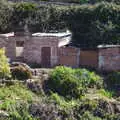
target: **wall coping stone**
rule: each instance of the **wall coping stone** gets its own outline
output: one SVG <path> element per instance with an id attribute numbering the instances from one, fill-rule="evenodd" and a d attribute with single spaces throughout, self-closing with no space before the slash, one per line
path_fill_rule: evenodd
<path id="1" fill-rule="evenodd" d="M 99 49 L 108 48 L 119 48 L 120 46 L 120 45 L 100 45 L 96 47 Z"/>

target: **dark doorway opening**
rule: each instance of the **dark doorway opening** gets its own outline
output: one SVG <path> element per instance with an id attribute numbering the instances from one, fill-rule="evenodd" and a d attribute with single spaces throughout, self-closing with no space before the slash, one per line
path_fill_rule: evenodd
<path id="1" fill-rule="evenodd" d="M 51 48 L 49 47 L 42 47 L 41 52 L 41 65 L 42 67 L 46 67 L 47 68 L 51 66 L 51 61 L 50 63 L 51 57 Z"/>

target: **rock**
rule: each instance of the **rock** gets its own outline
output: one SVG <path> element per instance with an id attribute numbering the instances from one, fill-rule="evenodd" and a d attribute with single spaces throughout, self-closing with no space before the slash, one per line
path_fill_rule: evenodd
<path id="1" fill-rule="evenodd" d="M 40 80 L 36 79 L 38 80 L 32 79 L 30 79 L 26 81 L 27 87 L 32 91 L 39 94 L 39 93 L 43 93 L 42 85 Z"/>
<path id="2" fill-rule="evenodd" d="M 5 111 L 0 110 L 0 120 L 4 118 L 5 119 L 9 117 L 9 114 Z"/>
<path id="3" fill-rule="evenodd" d="M 13 68 L 17 66 L 22 66 L 28 70 L 32 72 L 34 71 L 30 68 L 31 67 L 26 64 L 27 63 L 17 62 L 12 62 L 11 64 L 11 68 Z"/>
<path id="4" fill-rule="evenodd" d="M 52 120 L 57 119 L 58 120 L 62 120 L 60 114 L 59 116 L 59 112 L 55 104 L 51 103 L 48 104 L 44 103 L 34 103 L 36 104 L 32 104 L 29 109 L 31 114 L 33 115 L 31 116 L 33 116 L 40 119 L 41 120 Z"/>
<path id="5" fill-rule="evenodd" d="M 116 102 L 118 101 L 112 103 L 114 107 L 115 111 L 115 113 L 119 113 L 120 115 L 120 102 Z"/>

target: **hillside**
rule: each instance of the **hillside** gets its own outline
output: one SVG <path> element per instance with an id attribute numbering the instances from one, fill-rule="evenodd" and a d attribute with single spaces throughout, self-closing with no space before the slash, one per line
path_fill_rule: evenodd
<path id="1" fill-rule="evenodd" d="M 60 67 L 58 67 L 53 70 L 53 72 L 46 69 L 47 70 L 41 70 L 41 75 L 38 77 L 31 80 L 23 81 L 14 80 L 10 81 L 5 81 L 4 84 L 2 82 L 0 89 L 0 120 L 57 120 L 91 120 L 119 120 L 120 118 L 120 100 L 119 96 L 115 96 L 112 92 L 105 90 L 104 88 L 101 84 L 101 79 L 98 84 L 97 81 L 100 78 L 93 73 L 82 69 L 79 71 L 89 72 L 86 74 L 89 74 L 86 82 L 84 80 L 84 84 L 82 88 L 83 93 L 78 94 L 79 92 L 74 85 L 78 82 L 76 80 L 76 82 L 72 79 L 69 77 L 71 73 L 71 68 L 65 68 L 65 74 L 61 75 L 62 69 L 64 68 Z M 59 90 L 62 86 L 62 91 L 58 91 L 54 91 L 57 90 L 53 84 L 60 85 L 59 83 L 54 83 L 54 81 L 59 80 L 59 77 L 64 78 L 62 83 L 61 83 L 61 87 L 59 86 Z M 87 84 L 88 78 L 91 79 L 90 82 L 94 77 L 95 83 L 90 83 L 91 87 L 88 88 L 84 88 L 85 82 L 87 86 Z M 75 92 L 69 94 L 70 90 L 77 90 L 77 94 Z M 92 87 L 94 85 L 99 85 L 98 89 L 97 87 Z M 85 73 L 83 73 L 79 76 L 83 77 Z M 49 77 L 45 77 L 46 75 L 50 75 Z M 68 93 L 64 91 L 65 90 L 67 90 L 68 89 Z M 80 95 L 82 97 L 75 98 Z M 48 90 L 52 91 L 49 94 Z M 66 69 L 68 72 L 68 74 L 66 74 Z M 78 72 L 77 68 L 75 72 Z M 72 89 L 68 88 L 72 86 Z M 64 81 L 65 83 L 67 86 L 64 85 Z M 50 87 L 51 85 L 54 86 L 54 87 Z M 100 86 L 103 87 L 103 88 L 100 88 Z M 76 94 L 77 96 L 73 96 Z M 71 95 L 73 95 L 72 99 Z M 78 84 L 81 85 L 81 83 Z M 92 78 L 89 77 L 91 76 Z"/>
<path id="2" fill-rule="evenodd" d="M 64 3 L 69 3 L 82 4 L 95 4 L 95 3 L 104 1 L 105 2 L 114 2 L 118 4 L 120 3 L 119 0 L 9 0 L 7 1 L 19 2 L 23 2 L 21 1 L 28 2 L 39 2 L 43 3 L 41 2 L 45 3 L 49 2 L 47 3 L 53 3 L 56 4 L 54 3 L 58 4 L 62 3 L 60 4 Z M 64 4 L 66 5 L 68 4 Z"/>

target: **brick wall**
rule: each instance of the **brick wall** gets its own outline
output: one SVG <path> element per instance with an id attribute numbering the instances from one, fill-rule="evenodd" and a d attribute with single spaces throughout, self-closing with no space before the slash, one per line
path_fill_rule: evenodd
<path id="1" fill-rule="evenodd" d="M 80 66 L 86 66 L 94 68 L 97 68 L 98 66 L 98 51 L 96 50 L 81 50 L 80 53 L 80 60 L 79 64 L 80 62 Z"/>
<path id="2" fill-rule="evenodd" d="M 115 70 L 120 70 L 120 47 L 115 46 L 117 47 L 113 46 L 115 47 L 105 48 L 99 48 L 99 69 L 102 70 L 112 71 Z"/>
<path id="3" fill-rule="evenodd" d="M 79 60 L 80 50 L 78 48 L 68 47 L 63 47 L 59 49 L 59 60 L 58 64 L 60 65 L 64 65 L 74 67 L 79 67 Z"/>

